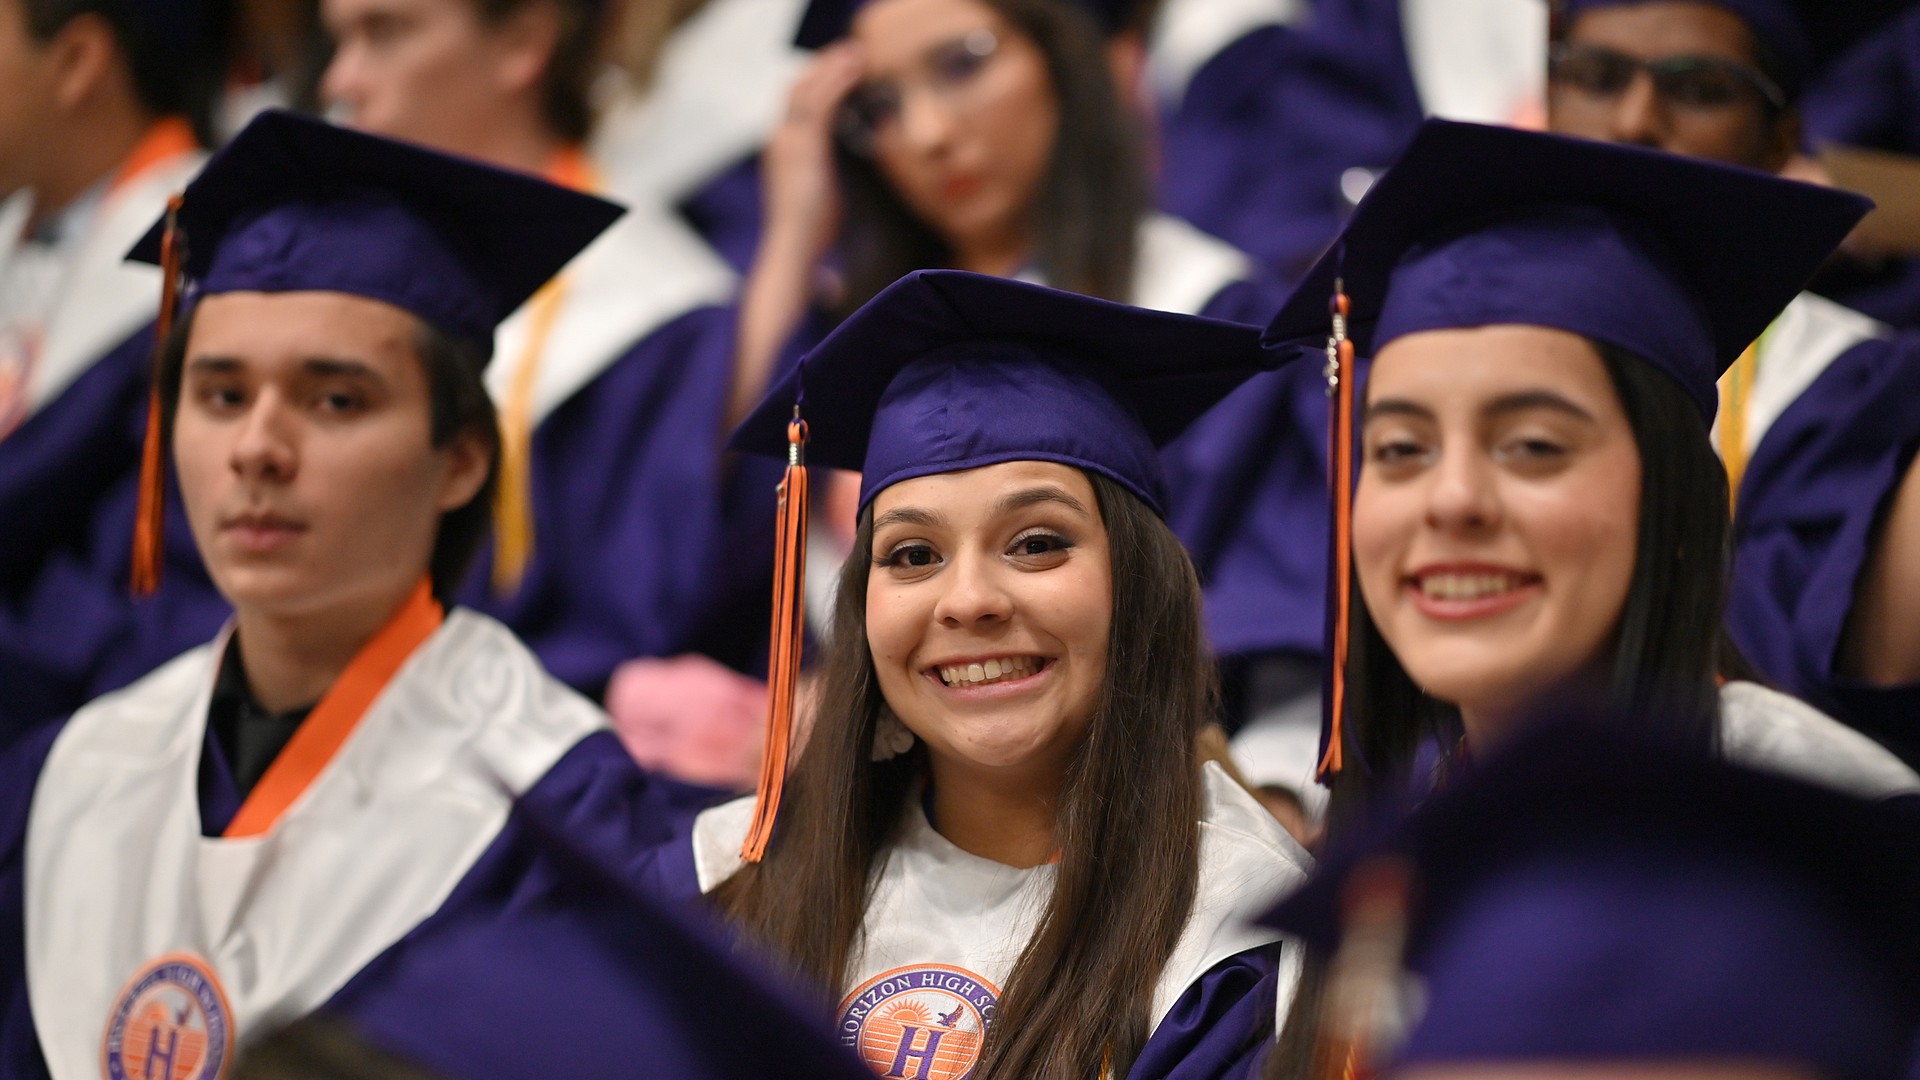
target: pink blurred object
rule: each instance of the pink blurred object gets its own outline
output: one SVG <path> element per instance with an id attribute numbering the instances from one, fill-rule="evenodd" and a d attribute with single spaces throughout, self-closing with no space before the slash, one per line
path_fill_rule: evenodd
<path id="1" fill-rule="evenodd" d="M 755 788 L 761 758 L 767 699 L 766 685 L 696 653 L 665 659 L 646 658 L 629 661 L 617 668 L 608 686 L 606 706 L 618 735 L 633 757 L 644 767 L 688 782 L 745 792 Z"/>

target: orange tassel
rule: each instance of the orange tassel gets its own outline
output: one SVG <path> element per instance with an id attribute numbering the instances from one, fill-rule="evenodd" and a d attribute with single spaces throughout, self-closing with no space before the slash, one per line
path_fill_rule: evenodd
<path id="1" fill-rule="evenodd" d="M 161 362 L 173 325 L 178 300 L 185 243 L 178 227 L 178 214 L 183 205 L 183 196 L 177 193 L 169 199 L 161 251 L 162 295 L 157 317 L 146 430 L 143 444 L 131 564 L 131 591 L 136 598 L 151 595 L 159 586 L 164 537 L 164 490 L 165 478 L 162 439 L 162 416 L 159 389 Z"/>
<path id="2" fill-rule="evenodd" d="M 788 768 L 804 623 L 804 578 L 809 508 L 809 484 L 803 454 L 809 431 L 797 408 L 789 427 L 789 463 L 778 491 L 778 530 L 770 643 L 768 724 L 753 819 L 740 853 L 746 862 L 760 862 L 770 842 Z"/>
<path id="3" fill-rule="evenodd" d="M 1351 600 L 1351 523 L 1353 484 L 1352 435 L 1354 396 L 1355 349 L 1346 332 L 1351 300 L 1344 292 L 1344 281 L 1337 281 L 1332 305 L 1333 331 L 1327 346 L 1327 375 L 1331 402 L 1330 447 L 1332 500 L 1334 617 L 1329 705 L 1330 724 L 1327 748 L 1315 774 L 1317 778 L 1340 773 L 1343 767 L 1345 680 L 1349 647 Z"/>

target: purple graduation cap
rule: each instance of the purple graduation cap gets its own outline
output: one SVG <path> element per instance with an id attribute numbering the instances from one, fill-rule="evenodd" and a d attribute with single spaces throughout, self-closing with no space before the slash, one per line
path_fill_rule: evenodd
<path id="1" fill-rule="evenodd" d="M 1352 486 L 1352 361 L 1404 335 L 1432 330 L 1515 324 L 1567 330 L 1621 349 L 1673 378 L 1710 426 L 1719 402 L 1715 382 L 1790 301 L 1872 204 L 1860 196 L 1652 149 L 1498 127 L 1435 120 L 1425 123 L 1397 163 L 1368 191 L 1344 230 L 1270 322 L 1262 341 L 1285 356 L 1326 353 L 1334 399 L 1329 673 L 1320 775 L 1343 769 L 1344 672 L 1352 591 L 1348 567 Z"/>
<path id="2" fill-rule="evenodd" d="M 1393 991 L 1377 964 L 1356 964 L 1346 943 L 1369 920 L 1374 942 L 1405 943 L 1401 963 L 1424 980 L 1424 1011 L 1405 1018 L 1398 1049 L 1374 1043 L 1375 1065 L 1734 1063 L 1798 1067 L 1823 1076 L 1857 1078 L 1905 1076 L 1920 1020 L 1920 832 L 1912 807 L 1860 801 L 1839 793 L 1626 738 L 1598 727 L 1546 723 L 1475 766 L 1466 778 L 1396 824 L 1328 857 L 1312 881 L 1263 920 L 1335 955 L 1327 1001 Z M 1328 1015 L 1320 1032 L 1355 1034 L 1354 1016 Z M 1389 903 L 1378 895 L 1381 877 L 1405 882 Z"/>
<path id="3" fill-rule="evenodd" d="M 862 472 L 861 508 L 880 491 L 903 480 L 1018 460 L 1057 462 L 1102 473 L 1164 514 L 1166 482 L 1157 450 L 1248 377 L 1284 359 L 1259 347 L 1257 328 L 1218 320 L 1143 309 L 1006 279 L 952 270 L 926 270 L 906 275 L 863 305 L 777 382 L 732 437 L 735 449 L 789 457 L 776 569 L 769 733 L 755 818 L 743 855 L 755 861 L 764 850 L 779 799 L 795 672 L 799 665 L 801 569 L 805 540 L 805 455 L 814 463 Z"/>
<path id="4" fill-rule="evenodd" d="M 796 46 L 803 49 L 819 49 L 848 35 L 857 14 L 870 0 L 811 0 L 804 12 L 794 40 Z M 1145 0 L 1050 0 L 1083 10 L 1093 17 L 1101 28 L 1109 34 L 1116 33 L 1125 28 L 1131 16 L 1141 8 Z"/>
<path id="5" fill-rule="evenodd" d="M 188 302 L 226 292 L 325 291 L 364 297 L 397 306 L 491 357 L 494 329 L 624 211 L 614 204 L 524 175 L 278 110 L 258 116 L 211 160 L 128 255 L 129 260 L 160 264 L 165 272 L 157 339 L 165 343 L 178 297 Z M 135 536 L 134 591 L 143 594 L 157 586 L 162 477 L 157 377 L 150 405 Z"/>

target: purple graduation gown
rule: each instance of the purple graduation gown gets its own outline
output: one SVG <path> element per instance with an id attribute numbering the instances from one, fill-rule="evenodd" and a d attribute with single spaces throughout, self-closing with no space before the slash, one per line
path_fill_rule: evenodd
<path id="1" fill-rule="evenodd" d="M 230 610 L 204 573 L 176 491 L 169 491 L 162 589 L 139 602 L 129 596 L 130 555 L 152 350 L 151 326 L 112 350 L 0 443 L 0 581 L 0 731 L 0 741 L 42 720 L 69 715 L 89 700 L 130 683 L 172 657 L 211 638 Z"/>
<path id="2" fill-rule="evenodd" d="M 743 275 L 749 272 L 763 226 L 764 213 L 760 175 L 761 157 L 755 154 L 722 171 L 678 205 L 679 213 L 735 271 Z"/>
<path id="3" fill-rule="evenodd" d="M 1339 230 L 1352 207 L 1340 184 L 1348 168 L 1379 170 L 1390 164 L 1424 117 L 1406 53 L 1398 0 L 1315 0 L 1311 21 L 1301 28 L 1272 26 L 1256 29 L 1220 51 L 1195 74 L 1178 106 L 1161 120 L 1160 206 L 1246 252 L 1290 280 L 1303 273 Z"/>
<path id="4" fill-rule="evenodd" d="M 1740 488 L 1735 527 L 1734 571 L 1727 620 L 1732 639 L 1767 678 L 1883 742 L 1912 764 L 1920 764 L 1920 686 L 1870 689 L 1836 676 L 1836 653 L 1873 534 L 1920 445 L 1920 333 L 1909 331 L 1888 340 L 1862 342 L 1838 357 L 1768 428 L 1750 459 Z"/>
<path id="5" fill-rule="evenodd" d="M 336 993 L 329 1006 L 375 1038 L 406 1032 L 393 1048 L 408 1053 L 433 1049 L 423 1060 L 459 1078 L 542 1076 L 524 1068 L 529 1061 L 568 1062 L 565 1075 L 625 1077 L 645 1045 L 610 1039 L 588 1048 L 571 1048 L 564 1031 L 532 1024 L 514 1029 L 523 1057 L 494 1058 L 502 1043 L 466 1041 L 465 1022 L 500 1022 L 501 1017 L 462 1016 L 449 999 L 415 1000 L 412 993 L 491 955 L 491 983 L 469 983 L 469 992 L 491 992 L 539 1017 L 585 1007 L 565 995 L 616 992 L 611 1002 L 638 1003 L 637 1027 L 664 1013 L 656 973 L 591 961 L 593 935 L 630 915 L 643 902 L 623 894 L 612 908 L 603 893 L 577 887 L 572 863 L 588 857 L 627 894 L 646 894 L 669 906 L 685 906 L 693 897 L 673 892 L 685 878 L 658 865 L 657 854 L 688 832 L 693 814 L 725 795 L 649 776 L 638 767 L 610 732 L 599 731 L 579 741 L 519 799 L 505 824 L 435 912 L 375 958 Z M 47 1077 L 27 996 L 24 948 L 25 841 L 30 800 L 42 763 L 64 722 L 43 724 L 0 754 L 0 776 L 6 779 L 0 811 L 0 1075 L 19 1080 Z M 203 835 L 219 836 L 240 808 L 240 800 L 210 728 L 201 754 L 199 796 Z M 685 940 L 662 946 L 688 964 L 698 949 Z M 598 1049 L 599 1058 L 564 1056 Z M 721 997 L 744 992 L 733 985 Z"/>
<path id="6" fill-rule="evenodd" d="M 703 652 L 749 673 L 764 665 L 777 463 L 724 454 L 724 412 L 732 371 L 735 309 L 706 306 L 687 313 L 651 332 L 552 411 L 534 430 L 531 459 L 534 547 L 517 592 L 496 596 L 489 581 L 492 549 L 484 550 L 460 599 L 510 626 L 557 678 L 593 697 L 600 697 L 616 665 L 633 658 Z"/>

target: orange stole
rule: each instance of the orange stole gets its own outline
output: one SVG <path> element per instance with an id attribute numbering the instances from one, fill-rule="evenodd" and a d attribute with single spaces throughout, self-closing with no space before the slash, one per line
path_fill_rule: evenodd
<path id="1" fill-rule="evenodd" d="M 230 839 L 256 837 L 268 833 L 337 753 L 366 712 L 407 659 L 443 624 L 444 612 L 424 577 L 390 620 L 360 650 L 265 772 L 222 835 Z"/>

